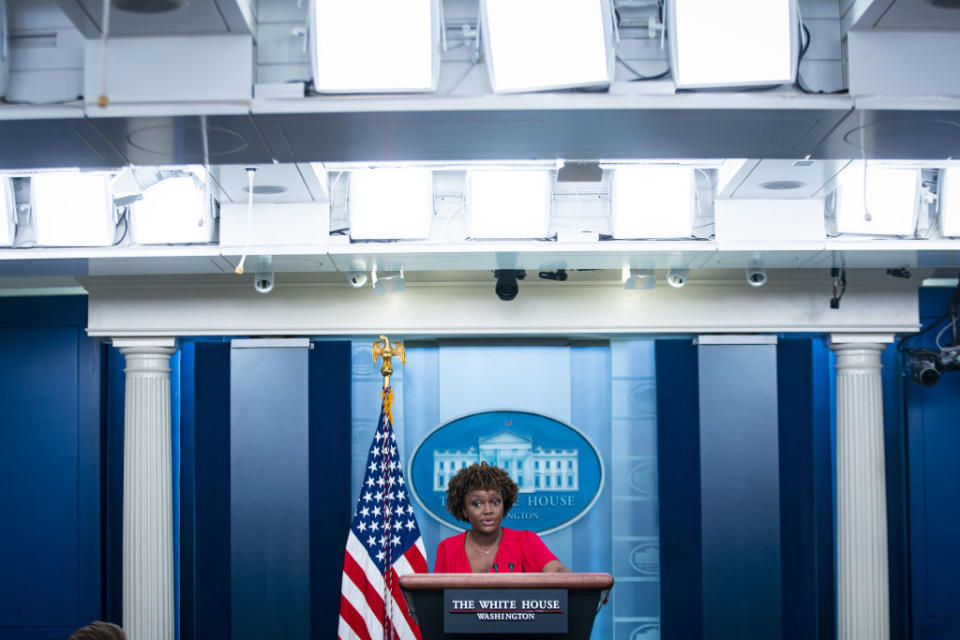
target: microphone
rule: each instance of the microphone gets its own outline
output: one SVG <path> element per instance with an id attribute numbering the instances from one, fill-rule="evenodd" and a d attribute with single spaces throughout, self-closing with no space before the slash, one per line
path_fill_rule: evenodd
<path id="1" fill-rule="evenodd" d="M 512 562 L 508 562 L 508 566 L 509 572 L 513 572 L 514 570 L 514 566 Z"/>
<path id="2" fill-rule="evenodd" d="M 498 572 L 498 566 L 495 562 L 492 566 L 493 573 L 494 572 Z"/>

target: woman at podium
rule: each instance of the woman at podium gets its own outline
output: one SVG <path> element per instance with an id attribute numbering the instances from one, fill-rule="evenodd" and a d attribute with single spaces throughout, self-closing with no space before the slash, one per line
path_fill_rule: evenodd
<path id="1" fill-rule="evenodd" d="M 470 530 L 443 540 L 438 547 L 434 573 L 537 572 L 570 572 L 546 546 L 536 533 L 502 527 L 502 520 L 516 502 L 520 490 L 504 469 L 482 462 L 462 469 L 448 483 L 446 509 L 458 520 L 470 523 Z"/>

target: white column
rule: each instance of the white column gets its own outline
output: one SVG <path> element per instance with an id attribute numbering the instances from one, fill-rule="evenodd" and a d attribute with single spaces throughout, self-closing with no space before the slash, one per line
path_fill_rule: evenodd
<path id="1" fill-rule="evenodd" d="M 837 574 L 838 640 L 888 640 L 890 636 L 888 559 L 881 356 L 885 346 L 893 340 L 893 335 L 833 334 L 830 347 L 836 354 L 836 370 Z"/>
<path id="2" fill-rule="evenodd" d="M 170 357 L 175 351 L 175 338 L 125 338 L 112 341 L 126 358 L 124 433 L 123 550 L 123 626 L 129 640 L 173 640 L 175 631 L 172 499 Z"/>

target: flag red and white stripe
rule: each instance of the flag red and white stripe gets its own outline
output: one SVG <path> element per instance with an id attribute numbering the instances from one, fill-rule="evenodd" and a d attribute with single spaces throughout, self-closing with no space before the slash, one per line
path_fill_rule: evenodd
<path id="1" fill-rule="evenodd" d="M 363 486 L 347 541 L 344 558 L 338 636 L 342 640 L 420 640 L 420 631 L 410 616 L 399 585 L 399 577 L 411 573 L 428 572 L 426 553 L 410 501 L 397 450 L 391 415 L 392 391 L 387 387 L 383 392 L 383 401 L 379 425 L 370 449 Z"/>

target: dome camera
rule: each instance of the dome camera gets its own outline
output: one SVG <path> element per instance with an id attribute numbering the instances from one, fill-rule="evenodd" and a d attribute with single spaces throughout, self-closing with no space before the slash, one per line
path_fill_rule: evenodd
<path id="1" fill-rule="evenodd" d="M 674 288 L 682 288 L 686 285 L 689 273 L 689 269 L 671 269 L 666 277 L 666 281 L 668 285 Z"/>
<path id="2" fill-rule="evenodd" d="M 764 269 L 756 268 L 748 268 L 746 271 L 746 282 L 752 287 L 758 288 L 764 286 L 767 281 L 767 274 Z"/>
<path id="3" fill-rule="evenodd" d="M 347 280 L 350 286 L 354 288 L 362 288 L 368 283 L 368 275 L 362 271 L 347 272 Z"/>
<path id="4" fill-rule="evenodd" d="M 273 290 L 275 282 L 274 275 L 273 273 L 255 273 L 254 287 L 257 292 L 263 294 L 268 294 Z"/>
<path id="5" fill-rule="evenodd" d="M 254 290 L 261 294 L 268 294 L 274 289 L 275 283 L 275 276 L 273 268 L 271 256 L 260 256 L 257 261 L 254 278 Z"/>

